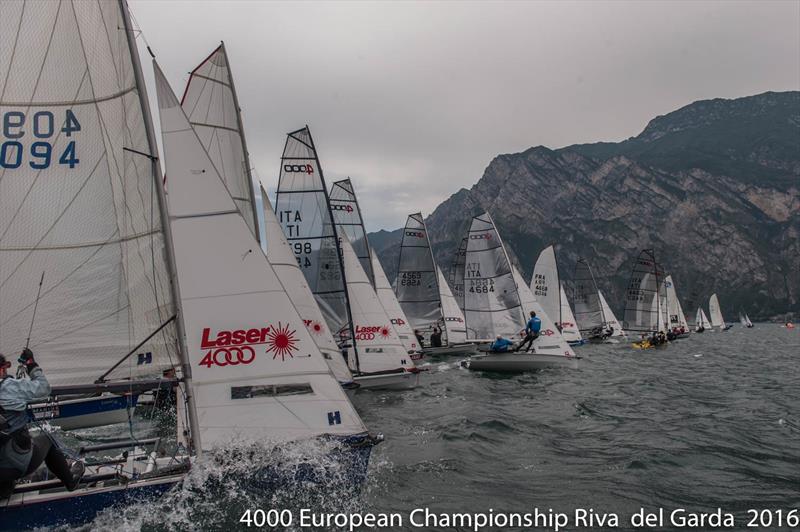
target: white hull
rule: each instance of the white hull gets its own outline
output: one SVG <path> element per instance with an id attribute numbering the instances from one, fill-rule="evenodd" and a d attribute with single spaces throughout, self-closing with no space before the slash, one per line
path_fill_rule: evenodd
<path id="1" fill-rule="evenodd" d="M 464 363 L 469 370 L 507 372 L 516 372 L 533 371 L 553 367 L 561 367 L 573 369 L 578 369 L 578 357 L 566 357 L 560 354 L 524 353 L 489 353 L 472 357 Z"/>
<path id="2" fill-rule="evenodd" d="M 458 344 L 449 346 L 425 348 L 424 347 L 423 352 L 425 356 L 465 356 L 477 354 L 478 350 L 477 346 L 473 344 Z"/>
<path id="3" fill-rule="evenodd" d="M 419 372 L 405 372 L 401 373 L 394 373 L 374 375 L 362 375 L 354 376 L 354 381 L 359 384 L 359 390 L 373 389 L 388 390 L 407 390 L 416 388 L 419 383 Z"/>

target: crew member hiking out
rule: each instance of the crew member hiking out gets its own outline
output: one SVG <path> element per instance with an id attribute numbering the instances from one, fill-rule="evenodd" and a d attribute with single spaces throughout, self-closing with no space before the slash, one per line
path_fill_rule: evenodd
<path id="1" fill-rule="evenodd" d="M 490 349 L 493 352 L 507 352 L 512 345 L 514 345 L 512 341 L 502 337 L 501 335 L 498 335 L 495 341 L 491 344 Z"/>
<path id="2" fill-rule="evenodd" d="M 541 329 L 541 319 L 537 317 L 535 311 L 530 311 L 530 318 L 527 323 L 525 331 L 526 335 L 524 339 L 520 344 L 515 351 L 520 351 L 524 349 L 526 351 L 533 346 L 535 339 L 539 337 L 539 333 Z"/>
<path id="3" fill-rule="evenodd" d="M 77 487 L 84 472 L 84 463 L 76 460 L 70 467 L 64 455 L 55 445 L 48 435 L 42 434 L 32 438 L 27 429 L 28 415 L 26 410 L 29 403 L 47 399 L 51 388 L 42 370 L 35 361 L 31 350 L 26 348 L 17 360 L 26 369 L 29 379 L 16 379 L 7 374 L 12 364 L 0 353 L 0 500 L 10 496 L 17 480 L 32 473 L 44 462 L 49 470 L 64 484 L 67 490 L 72 491 Z"/>

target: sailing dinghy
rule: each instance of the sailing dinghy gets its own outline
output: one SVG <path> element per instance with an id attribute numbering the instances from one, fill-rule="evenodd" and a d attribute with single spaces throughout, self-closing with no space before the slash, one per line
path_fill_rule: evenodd
<path id="1" fill-rule="evenodd" d="M 709 303 L 709 312 L 711 320 L 710 320 L 712 327 L 718 327 L 720 331 L 726 331 L 732 327 L 732 325 L 726 323 L 723 317 L 717 294 L 715 293 L 710 296 Z"/>
<path id="2" fill-rule="evenodd" d="M 696 315 L 696 325 L 695 332 L 700 333 L 707 331 L 713 331 L 711 324 L 702 308 L 698 307 Z"/>
<path id="3" fill-rule="evenodd" d="M 466 355 L 475 352 L 475 346 L 466 342 L 466 330 L 463 325 L 464 318 L 457 304 L 444 306 L 443 295 L 447 302 L 455 302 L 434 260 L 427 228 L 420 212 L 409 216 L 402 236 L 395 289 L 397 298 L 413 329 L 429 337 L 435 327 L 442 331 L 442 346 L 423 346 L 423 354 L 428 355 Z"/>
<path id="4" fill-rule="evenodd" d="M 282 158 L 279 182 L 276 194 L 276 213 L 285 235 L 295 254 L 297 262 L 340 349 L 346 355 L 354 380 L 362 388 L 406 388 L 417 379 L 408 376 L 415 371 L 413 364 L 398 364 L 396 360 L 383 357 L 374 357 L 368 365 L 369 371 L 361 365 L 358 338 L 352 316 L 355 310 L 348 289 L 347 271 L 344 266 L 340 237 L 333 219 L 327 188 L 311 133 L 307 126 L 288 134 Z M 351 286 L 360 292 L 362 284 L 356 283 Z M 373 286 L 366 278 L 371 291 Z"/>
<path id="5" fill-rule="evenodd" d="M 645 349 L 667 344 L 651 342 L 659 331 L 663 331 L 665 322 L 662 307 L 663 292 L 662 287 L 664 275 L 656 260 L 653 249 L 645 249 L 639 255 L 634 264 L 626 293 L 623 327 L 631 335 L 641 335 L 642 340 L 633 344 L 634 348 Z"/>
<path id="6" fill-rule="evenodd" d="M 570 346 L 578 346 L 586 343 L 577 327 L 576 322 L 560 279 L 554 249 L 552 245 L 541 251 L 535 265 L 530 284 L 530 289 L 537 300 L 541 305 L 546 314 L 554 319 L 556 326 Z"/>
<path id="7" fill-rule="evenodd" d="M 740 323 L 743 327 L 749 328 L 753 328 L 754 326 L 752 322 L 750 320 L 748 315 L 740 313 L 739 315 Z"/>
<path id="8" fill-rule="evenodd" d="M 449 285 L 451 286 L 453 295 L 459 308 L 463 316 L 464 300 L 464 274 L 466 258 L 466 250 L 468 238 L 464 237 L 461 241 L 458 248 L 453 262 L 451 265 L 448 276 Z"/>
<path id="9" fill-rule="evenodd" d="M 587 260 L 579 259 L 576 264 L 574 279 L 574 291 L 573 300 L 576 318 L 581 335 L 590 342 L 598 343 L 606 341 L 614 333 L 609 327 L 600 298 L 599 292 L 590 266 Z"/>
<path id="10" fill-rule="evenodd" d="M 603 309 L 603 313 L 610 330 L 612 329 L 611 338 L 621 337 L 625 337 L 625 333 L 622 326 L 615 316 L 607 302 L 602 292 L 598 290 L 599 299 Z"/>
<path id="11" fill-rule="evenodd" d="M 675 338 L 686 338 L 689 334 L 689 327 L 679 300 L 677 294 L 674 282 L 670 274 L 665 279 L 664 285 L 666 293 L 667 305 L 667 314 L 668 330 L 677 336 Z"/>
<path id="12" fill-rule="evenodd" d="M 501 238 L 489 214 L 484 213 L 473 218 L 468 235 L 465 274 L 465 314 L 468 338 L 478 341 L 489 342 L 499 335 L 509 339 L 515 338 L 519 340 L 524 327 L 523 304 L 518 288 L 523 282 L 521 276 L 516 278 Z M 540 332 L 540 338 L 534 341 L 533 352 L 489 352 L 471 357 L 463 363 L 470 370 L 509 372 L 531 371 L 553 366 L 577 368 L 578 361 L 571 349 L 563 342 L 550 342 L 547 335 L 543 338 Z M 524 303 L 540 310 L 542 306 L 534 305 L 532 293 Z M 550 324 L 549 317 L 545 323 L 546 312 L 542 311 L 543 329 Z"/>

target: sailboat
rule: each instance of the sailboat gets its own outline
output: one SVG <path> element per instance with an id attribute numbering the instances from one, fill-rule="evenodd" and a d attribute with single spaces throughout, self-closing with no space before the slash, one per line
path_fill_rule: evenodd
<path id="1" fill-rule="evenodd" d="M 461 310 L 463 316 L 464 300 L 464 277 L 466 257 L 466 249 L 468 240 L 466 237 L 461 240 L 452 264 L 449 271 L 448 278 L 449 284 L 452 289 L 452 293 L 458 306 Z"/>
<path id="2" fill-rule="evenodd" d="M 600 299 L 599 292 L 590 266 L 587 260 L 579 259 L 576 264 L 574 279 L 574 295 L 573 299 L 575 310 L 575 316 L 582 336 L 592 342 L 603 342 L 611 335 Z"/>
<path id="3" fill-rule="evenodd" d="M 547 315 L 552 317 L 556 325 L 569 345 L 574 347 L 585 344 L 586 340 L 582 338 L 562 284 L 560 280 L 554 249 L 552 245 L 544 249 L 540 254 L 535 264 L 529 288 Z"/>
<path id="4" fill-rule="evenodd" d="M 711 324 L 702 308 L 698 307 L 696 315 L 696 324 L 695 333 L 701 333 L 707 331 L 713 331 Z"/>
<path id="5" fill-rule="evenodd" d="M 37 169 L 29 164 L 5 173 L 1 199 L 20 207 L 15 217 L 2 219 L 6 237 L 23 251 L 0 251 L 5 287 L 2 298 L 21 296 L 16 306 L 32 297 L 19 291 L 16 273 L 45 266 L 55 282 L 44 287 L 38 309 L 48 329 L 31 347 L 49 358 L 38 357 L 46 371 L 73 381 L 61 387 L 72 393 L 137 392 L 178 386 L 178 447 L 157 449 L 160 440 L 139 438 L 82 447 L 82 456 L 118 449 L 120 462 L 90 462 L 79 489 L 68 493 L 58 481 L 22 481 L 8 500 L 0 501 L 0 527 L 15 529 L 87 522 L 104 508 L 162 494 L 181 481 L 196 457 L 237 440 L 245 445 L 322 438 L 342 442 L 339 458 L 353 477 L 363 479 L 373 440 L 323 361 L 250 230 L 157 65 L 155 69 L 171 198 L 165 198 L 138 55 L 126 2 L 14 4 L 4 15 L 15 21 L 22 50 L 53 50 L 76 61 L 72 66 L 37 55 L 50 81 L 40 89 L 24 82 L 9 89 L 5 107 L 35 110 L 49 125 L 51 113 L 64 115 L 62 134 L 53 138 L 54 152 L 66 153 L 57 164 Z M 148 377 L 143 367 L 155 363 L 176 370 L 177 379 Z M 119 362 L 103 383 L 94 383 L 95 368 Z M 11 345 L 20 344 L 13 326 L 1 337 Z M 29 243 L 18 237 L 18 223 L 25 222 Z M 76 34 L 94 45 L 85 49 Z M 57 354 L 65 371 L 55 367 Z M 48 31 L 33 31 L 45 23 Z M 41 40 L 53 40 L 49 49 Z"/>
<path id="6" fill-rule="evenodd" d="M 417 382 L 407 374 L 416 371 L 412 364 L 399 363 L 400 359 L 374 358 L 362 368 L 360 343 L 353 319 L 354 305 L 349 292 L 349 286 L 360 293 L 362 289 L 360 283 L 348 285 L 348 271 L 344 268 L 341 237 L 333 220 L 327 189 L 311 133 L 307 126 L 288 134 L 282 158 L 279 182 L 276 194 L 276 213 L 285 235 L 295 254 L 298 265 L 303 273 L 328 327 L 333 334 L 341 351 L 346 354 L 354 380 L 362 388 L 407 387 L 409 382 Z M 367 278 L 370 291 L 375 291 Z M 379 327 L 384 325 L 375 323 L 369 326 Z"/>
<path id="7" fill-rule="evenodd" d="M 665 279 L 664 286 L 666 294 L 667 304 L 667 318 L 669 331 L 673 332 L 677 338 L 684 338 L 689 336 L 689 326 L 678 298 L 674 282 L 670 274 Z"/>
<path id="8" fill-rule="evenodd" d="M 654 251 L 650 249 L 644 249 L 639 255 L 634 264 L 626 293 L 623 327 L 627 333 L 641 334 L 644 339 L 640 342 L 634 343 L 634 347 L 641 348 L 657 347 L 644 338 L 664 330 L 665 321 L 662 309 L 663 292 L 662 287 L 664 275 L 660 266 L 656 261 Z"/>
<path id="9" fill-rule="evenodd" d="M 517 286 L 524 283 L 520 275 L 515 276 L 503 243 L 490 215 L 485 212 L 473 218 L 468 235 L 465 275 L 465 314 L 468 337 L 474 340 L 487 342 L 493 340 L 497 334 L 509 338 L 519 338 L 524 327 L 523 302 Z M 563 341 L 548 342 L 546 334 L 535 341 L 532 352 L 491 352 L 470 357 L 464 365 L 472 370 L 511 372 L 536 370 L 551 366 L 577 368 L 578 361 L 571 349 Z M 545 323 L 546 312 L 542 311 L 543 331 L 550 327 L 550 319 Z M 524 303 L 534 305 L 532 293 Z"/>
<path id="10" fill-rule="evenodd" d="M 389 283 L 381 265 L 369 244 L 357 198 L 351 180 L 347 178 L 333 183 L 330 194 L 330 203 L 334 221 L 341 232 L 347 235 L 359 260 L 391 322 L 407 353 L 416 364 L 422 361 L 421 347 L 417 345 L 416 339 Z"/>
<path id="11" fill-rule="evenodd" d="M 624 337 L 625 333 L 620 323 L 614 314 L 606 300 L 601 290 L 598 290 L 598 294 L 603 311 L 604 316 L 608 327 L 611 332 L 611 338 Z"/>
<path id="12" fill-rule="evenodd" d="M 719 327 L 719 331 L 725 331 L 731 328 L 733 326 L 726 323 L 723 317 L 717 294 L 715 293 L 710 296 L 709 303 L 709 310 L 711 325 L 714 327 Z"/>
<path id="13" fill-rule="evenodd" d="M 753 323 L 750 320 L 748 315 L 746 314 L 742 314 L 740 311 L 739 315 L 740 323 L 743 327 L 748 328 L 752 328 L 754 327 Z"/>
<path id="14" fill-rule="evenodd" d="M 402 237 L 395 288 L 397 298 L 413 329 L 429 336 L 436 327 L 443 333 L 441 346 L 423 346 L 424 355 L 463 355 L 475 352 L 475 345 L 466 342 L 466 330 L 464 326 L 464 318 L 457 304 L 445 306 L 442 298 L 449 300 L 453 297 L 434 260 L 426 226 L 421 213 L 409 215 Z"/>

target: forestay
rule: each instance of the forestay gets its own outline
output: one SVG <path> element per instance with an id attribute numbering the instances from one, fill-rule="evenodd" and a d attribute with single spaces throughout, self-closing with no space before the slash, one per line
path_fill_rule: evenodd
<path id="1" fill-rule="evenodd" d="M 473 218 L 468 235 L 465 270 L 465 316 L 468 339 L 492 339 L 496 334 L 511 337 L 518 335 L 524 325 L 519 296 L 509 260 L 501 239 L 488 212 Z"/>
<path id="2" fill-rule="evenodd" d="M 466 249 L 468 240 L 465 236 L 461 241 L 457 251 L 449 273 L 449 281 L 452 288 L 452 293 L 463 315 L 464 299 L 464 274 L 466 258 Z"/>
<path id="3" fill-rule="evenodd" d="M 464 316 L 441 271 L 437 265 L 438 283 L 440 291 L 440 297 L 444 323 L 444 331 L 448 345 L 466 343 L 466 332 Z"/>
<path id="4" fill-rule="evenodd" d="M 301 318 L 334 375 L 342 383 L 352 382 L 352 375 L 331 333 L 302 272 L 298 265 L 298 260 L 287 240 L 266 193 L 262 187 L 261 192 L 262 197 L 266 248 L 267 257 L 280 281 Z"/>
<path id="5" fill-rule="evenodd" d="M 579 330 L 562 283 L 559 288 L 560 298 L 559 304 L 561 319 L 560 323 L 562 330 L 562 334 L 568 342 L 581 342 L 583 338 Z"/>
<path id="6" fill-rule="evenodd" d="M 162 184 L 156 154 L 151 151 L 145 123 L 144 88 L 137 84 L 135 49 L 131 50 L 119 2 L 3 2 L 0 11 L 0 113 L 4 119 L 0 144 L 0 351 L 14 357 L 23 349 L 32 324 L 30 345 L 53 385 L 92 383 L 175 313 L 166 259 L 164 226 L 159 211 L 158 187 Z M 178 365 L 176 324 L 173 320 L 107 378 L 160 376 L 163 369 Z M 32 323 L 38 285 L 44 271 L 40 302 Z"/>
<path id="7" fill-rule="evenodd" d="M 711 295 L 709 302 L 709 310 L 711 325 L 715 327 L 725 328 L 725 322 L 721 310 L 718 298 L 716 293 Z"/>
<path id="8" fill-rule="evenodd" d="M 280 178 L 276 195 L 276 213 L 287 239 L 298 259 L 298 263 L 337 342 L 341 343 L 351 338 L 352 332 L 347 297 L 336 229 L 329 208 L 326 186 L 310 131 L 306 127 L 288 134 L 281 162 Z"/>
<path id="9" fill-rule="evenodd" d="M 363 433 L 365 428 L 329 369 L 267 259 L 244 220 L 158 66 L 154 62 L 166 167 L 169 211 L 189 360 L 192 369 L 193 389 L 199 424 L 202 449 L 217 447 L 239 439 L 248 442 L 282 441 L 328 434 L 350 435 Z"/>
<path id="10" fill-rule="evenodd" d="M 543 353 L 562 354 L 568 357 L 575 357 L 575 353 L 567 343 L 563 336 L 555 326 L 554 322 L 543 309 L 534 296 L 532 292 L 515 266 L 511 265 L 515 282 L 518 288 L 520 298 L 520 302 L 525 318 L 528 318 L 530 311 L 534 311 L 541 321 L 540 335 L 534 342 L 533 346 L 537 353 Z"/>
<path id="11" fill-rule="evenodd" d="M 611 327 L 613 330 L 611 337 L 624 336 L 624 332 L 622 327 L 607 302 L 602 292 L 598 290 L 598 295 L 603 311 L 604 318 L 607 326 Z"/>
<path id="12" fill-rule="evenodd" d="M 347 276 L 347 285 L 354 326 L 358 368 L 361 374 L 367 374 L 404 369 L 413 369 L 414 365 L 390 321 L 389 317 L 381 304 L 352 247 L 347 236 L 343 234 L 341 245 L 344 265 Z M 350 357 L 351 368 L 356 369 L 356 357 Z M 354 354 L 352 349 L 349 354 Z"/>
<path id="13" fill-rule="evenodd" d="M 348 178 L 333 183 L 330 193 L 330 206 L 334 221 L 339 235 L 346 234 L 370 281 L 374 286 L 375 280 L 370 257 L 371 253 L 359 205 L 351 182 Z"/>
<path id="14" fill-rule="evenodd" d="M 442 313 L 436 268 L 430 246 L 428 232 L 420 212 L 409 216 L 402 236 L 395 290 L 398 301 L 409 320 L 413 329 L 429 329 L 442 323 Z"/>
<path id="15" fill-rule="evenodd" d="M 251 231 L 258 238 L 258 223 L 251 169 L 237 96 L 230 66 L 224 43 L 222 43 L 210 55 L 191 72 L 181 102 L 182 107 L 217 170 Z"/>
<path id="16" fill-rule="evenodd" d="M 656 263 L 653 250 L 645 249 L 640 254 L 634 264 L 626 293 L 626 300 L 623 325 L 626 331 L 641 332 L 651 332 L 659 330 L 661 322 L 659 316 L 661 314 L 659 301 L 660 285 L 663 281 L 663 273 Z"/>
<path id="17" fill-rule="evenodd" d="M 407 352 L 417 351 L 420 347 L 405 315 L 386 276 L 382 266 L 375 253 L 371 253 L 373 270 L 375 278 L 375 288 L 376 294 L 380 302 L 388 316 Z"/>
<path id="18" fill-rule="evenodd" d="M 583 259 L 579 259 L 576 264 L 574 283 L 575 288 L 573 300 L 574 304 L 574 313 L 581 333 L 585 334 L 593 331 L 598 332 L 605 324 L 605 319 L 600 301 L 596 284 L 589 263 Z"/>

